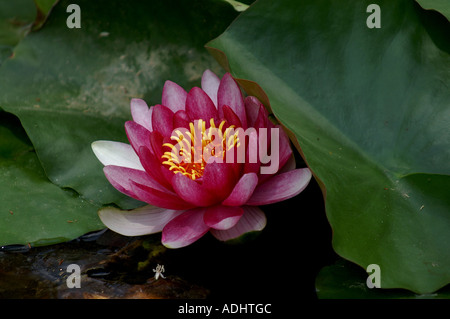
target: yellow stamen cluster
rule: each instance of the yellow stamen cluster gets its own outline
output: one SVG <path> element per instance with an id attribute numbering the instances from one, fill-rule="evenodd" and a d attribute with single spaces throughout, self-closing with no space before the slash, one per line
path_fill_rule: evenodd
<path id="1" fill-rule="evenodd" d="M 184 129 L 178 129 L 173 132 L 171 138 L 176 144 L 168 143 L 163 144 L 163 146 L 169 147 L 170 151 L 165 152 L 162 158 L 165 159 L 162 163 L 168 166 L 170 170 L 175 173 L 180 173 L 194 180 L 203 176 L 204 169 L 210 157 L 219 162 L 223 162 L 226 152 L 235 146 L 239 146 L 238 132 L 229 136 L 230 130 L 234 129 L 234 125 L 229 126 L 225 131 L 223 128 L 227 121 L 223 120 L 217 128 L 214 122 L 214 119 L 210 119 L 210 128 L 206 129 L 206 122 L 202 119 L 189 124 L 190 130 Z"/>

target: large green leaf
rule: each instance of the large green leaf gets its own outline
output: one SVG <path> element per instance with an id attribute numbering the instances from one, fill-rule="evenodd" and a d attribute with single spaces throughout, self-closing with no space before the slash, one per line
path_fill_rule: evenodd
<path id="1" fill-rule="evenodd" d="M 11 244 L 29 244 L 34 246 L 45 245 L 70 240 L 88 232 L 100 229 L 104 227 L 96 215 L 98 207 L 91 205 L 70 190 L 64 190 L 50 182 L 44 172 L 29 140 L 16 118 L 4 112 L 0 112 L 0 201 L 1 205 L 0 214 L 0 245 Z"/>
<path id="2" fill-rule="evenodd" d="M 136 207 L 141 204 L 124 196 L 110 186 L 103 174 L 101 165 L 91 151 L 90 143 L 100 139 L 126 141 L 123 123 L 131 118 L 129 107 L 131 98 L 143 98 L 151 105 L 160 103 L 162 88 L 166 80 L 172 80 L 187 88 L 199 84 L 202 73 L 206 68 L 218 69 L 218 65 L 204 48 L 204 43 L 221 33 L 237 14 L 230 5 L 222 1 L 205 0 L 191 1 L 174 0 L 168 1 L 136 1 L 117 1 L 113 4 L 109 1 L 60 1 L 41 30 L 31 33 L 16 47 L 13 58 L 7 60 L 0 69 L 0 107 L 19 117 L 34 146 L 47 175 L 51 181 L 60 186 L 74 189 L 85 198 L 96 204 L 116 203 L 124 208 Z M 66 10 L 70 3 L 77 3 L 81 10 L 81 28 L 67 28 L 66 21 L 69 15 Z"/>
<path id="3" fill-rule="evenodd" d="M 211 53 L 226 67 L 249 89 L 270 100 L 270 106 L 276 116 L 295 136 L 305 160 L 322 186 L 326 201 L 326 212 L 333 231 L 333 247 L 338 254 L 366 268 L 370 264 L 378 264 L 381 269 L 381 287 L 386 288 L 405 288 L 421 293 L 434 291 L 450 282 L 450 116 L 450 51 L 449 22 L 442 16 L 425 11 L 413 1 L 377 1 L 381 8 L 381 29 L 371 29 L 366 26 L 367 6 L 373 1 L 302 1 L 288 0 L 280 1 L 260 0 L 240 15 L 227 31 L 209 44 Z"/>

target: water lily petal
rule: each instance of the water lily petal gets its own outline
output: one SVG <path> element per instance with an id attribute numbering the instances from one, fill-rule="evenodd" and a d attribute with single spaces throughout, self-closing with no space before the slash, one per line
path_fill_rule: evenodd
<path id="1" fill-rule="evenodd" d="M 142 201 L 152 205 L 164 208 L 177 210 L 181 210 L 188 209 L 194 207 L 194 205 L 188 203 L 183 200 L 176 194 L 167 190 L 145 185 L 140 184 L 136 182 L 132 181 L 131 184 L 131 191 L 135 194 L 135 198 Z"/>
<path id="2" fill-rule="evenodd" d="M 205 224 L 212 228 L 222 230 L 230 229 L 231 227 L 235 226 L 243 214 L 244 212 L 243 208 L 238 206 L 225 206 L 219 205 L 217 206 L 208 207 L 204 215 L 204 220 Z"/>
<path id="3" fill-rule="evenodd" d="M 279 174 L 283 173 L 296 169 L 296 162 L 294 154 L 291 154 L 291 155 L 287 161 L 284 165 L 284 166 L 279 165 L 281 167 L 278 172 Z"/>
<path id="4" fill-rule="evenodd" d="M 133 120 L 137 123 L 141 125 L 150 131 L 152 131 L 152 123 L 151 119 L 152 113 L 153 108 L 149 109 L 148 106 L 144 100 L 135 98 L 131 100 L 131 113 Z"/>
<path id="5" fill-rule="evenodd" d="M 247 127 L 247 121 L 244 103 L 242 95 L 239 87 L 235 81 L 232 77 L 230 73 L 226 73 L 223 77 L 220 83 L 218 91 L 218 106 L 227 105 L 230 107 L 239 118 L 242 124 L 242 126 L 245 130 Z M 218 114 L 222 117 L 223 117 L 223 114 Z"/>
<path id="6" fill-rule="evenodd" d="M 136 199 L 140 200 L 132 190 L 132 183 L 133 181 L 143 185 L 146 185 L 160 190 L 161 191 L 168 191 L 155 180 L 150 177 L 145 171 L 125 167 L 110 165 L 109 166 L 105 166 L 103 170 L 108 181 L 118 190 L 123 193 Z"/>
<path id="7" fill-rule="evenodd" d="M 180 110 L 184 110 L 186 101 L 187 93 L 182 87 L 175 83 L 171 81 L 166 81 L 163 88 L 162 97 L 162 104 L 170 109 L 174 113 Z"/>
<path id="8" fill-rule="evenodd" d="M 139 157 L 142 161 L 142 165 L 145 170 L 153 179 L 157 181 L 167 189 L 172 190 L 172 186 L 170 182 L 172 177 L 173 177 L 173 173 L 169 171 L 168 173 L 164 172 L 165 167 L 161 163 L 160 159 L 155 156 L 149 149 L 145 147 L 141 147 L 139 151 Z"/>
<path id="9" fill-rule="evenodd" d="M 189 92 L 186 101 L 186 111 L 189 116 L 191 121 L 202 119 L 206 121 L 206 127 L 209 127 L 209 121 L 212 117 L 216 123 L 218 120 L 218 113 L 216 108 L 214 104 L 208 95 L 201 89 L 197 87 L 193 87 Z"/>
<path id="10" fill-rule="evenodd" d="M 151 147 L 150 144 L 150 136 L 151 132 L 141 125 L 133 121 L 127 121 L 125 124 L 125 129 L 128 139 L 136 153 L 138 153 L 138 151 L 141 146 L 145 146 L 149 148 Z"/>
<path id="11" fill-rule="evenodd" d="M 259 175 L 259 184 L 261 184 L 272 177 L 274 174 L 280 172 L 281 169 L 284 168 L 283 172 L 289 171 L 285 167 L 287 162 L 293 157 L 293 154 L 289 138 L 281 126 L 277 125 L 274 129 L 278 129 L 279 136 L 279 140 L 271 140 L 269 147 L 278 147 L 278 169 L 274 172 L 269 174 L 263 173 Z M 272 165 L 272 163 L 264 165 L 266 166 Z M 293 170 L 295 167 L 295 159 L 293 165 L 294 165 Z M 272 144 L 276 143 L 276 145 Z"/>
<path id="12" fill-rule="evenodd" d="M 206 164 L 206 166 L 203 175 L 203 186 L 209 193 L 214 194 L 218 202 L 220 202 L 229 196 L 235 185 L 237 181 L 233 167 L 234 163 L 218 163 L 214 162 Z"/>
<path id="13" fill-rule="evenodd" d="M 245 204 L 249 199 L 252 195 L 258 183 L 258 177 L 256 173 L 248 173 L 243 175 L 235 186 L 233 190 L 229 196 L 222 202 L 222 205 L 233 206 L 241 206 Z"/>
<path id="14" fill-rule="evenodd" d="M 158 158 L 162 158 L 160 157 L 164 154 L 165 148 L 163 145 L 165 142 L 165 138 L 157 131 L 151 131 L 149 135 L 149 143 L 150 147 L 149 150 Z"/>
<path id="15" fill-rule="evenodd" d="M 163 245 L 169 248 L 180 248 L 189 245 L 197 240 L 207 233 L 210 228 L 204 223 L 203 219 L 205 208 L 194 208 L 183 213 L 171 220 L 164 228 L 162 232 L 162 240 Z"/>
<path id="16" fill-rule="evenodd" d="M 264 213 L 260 208 L 251 206 L 243 206 L 244 213 L 241 217 L 236 225 L 229 229 L 223 230 L 211 229 L 211 234 L 218 239 L 222 241 L 225 241 L 237 238 L 244 234 L 248 232 L 256 231 L 260 231 L 265 228 L 266 222 L 266 217 Z"/>
<path id="17" fill-rule="evenodd" d="M 224 118 L 227 122 L 228 125 L 233 125 L 236 127 L 243 127 L 239 118 L 231 108 L 227 105 L 225 105 L 219 106 L 221 107 Z"/>
<path id="18" fill-rule="evenodd" d="M 182 110 L 175 112 L 173 119 L 173 127 L 174 129 L 185 128 L 189 128 L 190 119 L 186 111 Z"/>
<path id="19" fill-rule="evenodd" d="M 246 112 L 247 120 L 247 124 L 249 127 L 253 127 L 256 120 L 258 116 L 260 107 L 262 104 L 256 97 L 252 96 L 247 96 L 244 101 L 244 104 Z"/>
<path id="20" fill-rule="evenodd" d="M 268 113 L 264 106 L 261 103 L 259 106 L 258 115 L 253 124 L 253 127 L 257 129 L 262 128 L 268 128 L 269 124 L 270 121 L 268 117 Z"/>
<path id="21" fill-rule="evenodd" d="M 251 197 L 247 202 L 247 205 L 262 205 L 269 204 L 285 200 L 297 195 L 306 188 L 312 176 L 311 171 L 307 168 L 302 168 L 289 171 L 285 173 L 275 175 L 263 183 L 257 186 Z"/>
<path id="22" fill-rule="evenodd" d="M 218 106 L 217 101 L 217 95 L 220 82 L 220 80 L 218 76 L 214 73 L 208 69 L 202 74 L 201 85 L 202 89 L 206 92 L 213 102 L 217 109 Z"/>
<path id="23" fill-rule="evenodd" d="M 144 170 L 138 157 L 131 145 L 125 143 L 110 141 L 96 141 L 91 144 L 92 149 L 94 153 L 101 163 L 105 166 L 112 165 L 126 167 L 135 169 L 140 170 Z"/>
<path id="24" fill-rule="evenodd" d="M 169 137 L 172 135 L 173 127 L 173 122 L 174 112 L 167 107 L 163 105 L 155 105 L 153 107 L 152 124 L 153 130 L 160 132 L 162 136 Z"/>
<path id="25" fill-rule="evenodd" d="M 257 156 L 256 161 L 253 160 L 252 155 L 257 154 L 258 154 L 258 145 L 259 141 L 258 139 L 258 135 L 255 130 L 254 132 L 249 133 L 248 145 L 246 147 L 246 156 L 244 166 L 244 173 L 257 173 L 259 174 L 261 163 L 259 160 L 259 156 Z M 252 161 L 249 160 L 252 159 Z"/>
<path id="26" fill-rule="evenodd" d="M 98 213 L 101 220 L 105 225 L 105 226 L 114 231 L 125 236 L 137 236 L 156 233 L 162 231 L 166 224 L 184 212 L 181 210 L 170 210 L 149 205 L 132 210 L 123 210 L 113 207 L 108 207 L 100 209 Z"/>
<path id="27" fill-rule="evenodd" d="M 217 203 L 218 201 L 212 192 L 201 184 L 180 173 L 178 173 L 173 176 L 172 181 L 172 185 L 176 193 L 185 201 L 190 203 L 194 205 L 203 207 L 212 205 Z"/>
<path id="28" fill-rule="evenodd" d="M 280 125 L 275 126 L 279 129 L 279 168 L 281 168 L 285 166 L 285 165 L 292 156 L 293 154 L 289 138 L 288 136 Z"/>

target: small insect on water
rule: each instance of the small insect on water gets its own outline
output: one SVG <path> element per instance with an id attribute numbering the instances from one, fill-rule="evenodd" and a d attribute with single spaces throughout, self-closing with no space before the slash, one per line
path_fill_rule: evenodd
<path id="1" fill-rule="evenodd" d="M 156 269 L 153 269 L 153 272 L 155 272 L 155 277 L 154 275 L 155 280 L 158 280 L 160 276 L 165 279 L 165 277 L 162 273 L 165 271 L 164 266 L 165 265 L 160 265 L 158 263 Z"/>

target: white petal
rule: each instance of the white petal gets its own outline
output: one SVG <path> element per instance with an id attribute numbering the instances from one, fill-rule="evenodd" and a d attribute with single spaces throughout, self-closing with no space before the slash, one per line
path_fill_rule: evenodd
<path id="1" fill-rule="evenodd" d="M 221 230 L 211 229 L 210 231 L 213 236 L 222 241 L 225 241 L 237 238 L 245 233 L 253 231 L 261 231 L 266 225 L 266 217 L 263 211 L 257 207 L 249 206 L 243 206 L 244 213 L 237 224 L 233 227 L 227 230 Z"/>
<path id="2" fill-rule="evenodd" d="M 122 210 L 112 207 L 103 208 L 99 210 L 98 214 L 102 222 L 110 229 L 120 234 L 127 236 L 137 236 L 161 232 L 165 225 L 174 218 L 181 214 L 183 210 L 170 210 L 149 205 L 132 210 Z"/>
<path id="3" fill-rule="evenodd" d="M 144 170 L 138 156 L 130 145 L 125 143 L 110 141 L 96 141 L 91 144 L 92 149 L 94 153 L 102 164 L 106 166 L 111 165 L 126 167 L 140 170 L 144 171 Z"/>

